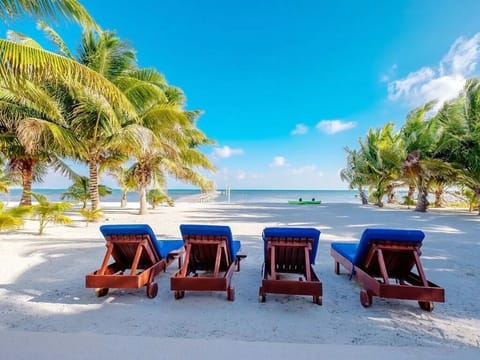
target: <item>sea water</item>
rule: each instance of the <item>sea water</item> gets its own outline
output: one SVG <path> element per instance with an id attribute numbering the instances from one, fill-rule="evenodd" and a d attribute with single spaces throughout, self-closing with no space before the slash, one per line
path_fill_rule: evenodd
<path id="1" fill-rule="evenodd" d="M 360 203 L 357 191 L 353 190 L 273 190 L 231 189 L 229 192 L 224 189 L 217 190 L 212 196 L 204 196 L 199 189 L 168 189 L 168 195 L 174 200 L 183 200 L 200 201 L 203 197 L 206 201 L 240 203 L 286 203 L 290 200 L 299 200 L 300 198 L 304 200 L 319 200 L 323 203 Z M 33 192 L 41 194 L 45 196 L 51 201 L 61 201 L 62 195 L 67 189 L 33 189 Z M 22 189 L 15 188 L 10 190 L 8 194 L 0 194 L 0 201 L 7 202 L 18 202 L 21 197 Z M 100 202 L 120 202 L 121 194 L 121 189 L 113 189 L 112 194 L 101 198 Z M 127 195 L 127 202 L 136 202 L 139 200 L 138 193 L 130 191 Z M 66 199 L 63 201 L 70 201 Z"/>

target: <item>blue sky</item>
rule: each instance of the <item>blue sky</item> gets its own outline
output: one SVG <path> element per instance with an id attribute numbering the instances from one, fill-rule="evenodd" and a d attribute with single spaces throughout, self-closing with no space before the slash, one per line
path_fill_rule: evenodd
<path id="1" fill-rule="evenodd" d="M 392 120 L 400 128 L 408 111 L 432 99 L 446 100 L 458 94 L 466 78 L 478 75 L 477 63 L 480 56 L 480 0 L 367 1 L 355 0 L 324 1 L 320 0 L 248 0 L 238 1 L 206 0 L 146 0 L 133 2 L 125 0 L 83 0 L 82 3 L 103 29 L 115 30 L 120 38 L 128 40 L 136 50 L 140 67 L 154 67 L 164 74 L 169 83 L 183 89 L 187 97 L 187 108 L 205 111 L 196 125 L 218 144 L 202 150 L 211 158 L 218 170 L 215 174 L 207 174 L 219 187 L 275 189 L 345 189 L 348 185 L 340 181 L 339 170 L 345 166 L 344 147 L 357 148 L 358 138 L 364 136 L 370 127 L 377 128 Z M 74 24 L 60 24 L 56 29 L 74 48 L 79 42 L 79 28 Z M 8 28 L 25 32 L 37 40 L 44 35 L 29 29 L 29 20 L 1 25 L 2 34 Z M 62 186 L 66 181 L 50 175 L 46 187 Z M 170 188 L 190 187 L 170 180 Z"/>

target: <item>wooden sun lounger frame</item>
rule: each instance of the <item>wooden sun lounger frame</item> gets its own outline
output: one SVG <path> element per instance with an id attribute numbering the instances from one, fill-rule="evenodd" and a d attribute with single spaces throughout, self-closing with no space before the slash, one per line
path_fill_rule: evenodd
<path id="1" fill-rule="evenodd" d="M 137 235 L 125 234 L 105 236 L 107 250 L 99 269 L 86 275 L 86 288 L 95 288 L 95 292 L 98 297 L 107 295 L 109 288 L 140 288 L 146 285 L 146 293 L 147 297 L 152 298 L 156 297 L 158 290 L 158 285 L 154 280 L 156 275 L 165 270 L 167 266 L 178 258 L 180 268 L 181 264 L 181 257 L 182 249 L 170 252 L 166 258 L 160 259 L 156 251 L 148 234 Z M 109 264 L 110 258 L 113 258 L 115 262 Z M 118 261 L 123 258 L 127 261 Z M 131 262 L 126 259 L 133 259 Z"/>
<path id="2" fill-rule="evenodd" d="M 360 302 L 365 307 L 371 306 L 373 302 L 373 296 L 398 299 L 417 300 L 421 309 L 432 312 L 434 306 L 433 302 L 445 302 L 444 289 L 437 285 L 427 280 L 420 258 L 421 253 L 420 249 L 421 244 L 417 243 L 395 242 L 396 241 L 380 242 L 372 241 L 364 262 L 361 267 L 355 266 L 347 259 L 331 248 L 331 255 L 334 259 L 334 270 L 336 274 L 340 275 L 340 264 L 361 283 L 363 288 L 360 292 Z M 415 264 L 418 274 L 411 271 Z M 396 283 L 392 284 L 391 279 L 396 280 Z"/>
<path id="3" fill-rule="evenodd" d="M 267 245 L 267 258 L 264 267 L 262 284 L 259 289 L 259 301 L 266 302 L 266 293 L 276 294 L 299 295 L 311 295 L 315 304 L 322 305 L 322 298 L 323 292 L 322 285 L 310 261 L 310 254 L 312 250 L 313 242 L 312 238 L 300 236 L 296 237 L 288 236 L 269 236 L 265 238 Z M 288 264 L 296 264 L 304 262 L 304 267 L 302 271 L 295 268 L 277 268 L 277 252 L 281 262 Z M 302 274 L 304 278 L 300 277 L 299 280 L 278 279 L 280 273 L 285 273 Z M 303 256 L 299 256 L 299 252 L 303 252 Z"/>
<path id="4" fill-rule="evenodd" d="M 211 235 L 187 234 L 183 236 L 185 244 L 185 251 L 183 264 L 171 279 L 171 290 L 174 291 L 174 296 L 177 300 L 183 298 L 186 291 L 226 291 L 228 301 L 234 301 L 235 297 L 235 288 L 231 285 L 231 281 L 234 271 L 240 271 L 240 261 L 247 256 L 243 254 L 237 254 L 233 261 L 229 261 L 227 246 L 228 240 L 227 236 L 219 235 Z M 213 269 L 198 268 L 198 270 L 213 270 L 212 276 L 202 276 L 197 273 L 191 257 L 194 247 L 197 255 L 203 259 L 215 259 Z"/>

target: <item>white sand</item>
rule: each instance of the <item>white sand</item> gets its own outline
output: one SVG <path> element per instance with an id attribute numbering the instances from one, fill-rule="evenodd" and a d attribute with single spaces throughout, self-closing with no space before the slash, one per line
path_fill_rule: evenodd
<path id="1" fill-rule="evenodd" d="M 145 216 L 138 216 L 135 204 L 126 209 L 119 209 L 118 204 L 102 204 L 108 219 L 102 223 L 148 223 L 161 239 L 178 239 L 180 223 L 197 223 L 229 225 L 248 257 L 241 263 L 241 271 L 232 278 L 237 292 L 235 302 L 226 301 L 226 293 L 201 293 L 187 292 L 183 299 L 175 300 L 169 288 L 169 277 L 175 270 L 175 264 L 157 277 L 159 292 L 155 299 L 146 298 L 144 289 L 132 290 L 112 289 L 106 297 L 96 298 L 92 289 L 85 289 L 85 275 L 99 267 L 105 251 L 105 243 L 98 229 L 98 223 L 87 226 L 78 216 L 73 226 L 48 225 L 43 236 L 36 235 L 38 222 L 28 222 L 23 230 L 0 235 L 0 359 L 31 358 L 33 353 L 37 359 L 57 358 L 68 354 L 67 358 L 82 358 L 81 353 L 129 359 L 142 348 L 145 353 L 159 351 L 170 354 L 164 358 L 186 358 L 196 354 L 200 358 L 223 358 L 226 353 L 234 358 L 266 354 L 283 358 L 295 356 L 300 359 L 322 354 L 337 356 L 372 354 L 374 358 L 387 355 L 393 359 L 422 358 L 480 358 L 480 269 L 480 216 L 461 211 L 433 210 L 424 214 L 405 209 L 382 209 L 349 204 L 327 204 L 320 206 L 296 206 L 276 204 L 231 204 L 178 202 L 174 208 L 162 207 Z M 340 276 L 333 274 L 333 261 L 329 253 L 331 241 L 358 240 L 365 227 L 416 228 L 425 231 L 422 261 L 428 279 L 446 288 L 446 303 L 436 303 L 433 313 L 423 312 L 415 301 L 375 299 L 373 305 L 366 310 L 359 302 L 359 286 L 344 273 Z M 267 295 L 267 303 L 259 303 L 258 296 L 263 258 L 261 232 L 266 226 L 302 226 L 315 227 L 322 231 L 315 269 L 323 283 L 323 306 L 314 305 L 310 297 L 299 296 Z"/>

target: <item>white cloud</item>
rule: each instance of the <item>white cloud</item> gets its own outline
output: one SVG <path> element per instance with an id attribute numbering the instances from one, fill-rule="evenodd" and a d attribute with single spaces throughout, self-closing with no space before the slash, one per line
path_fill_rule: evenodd
<path id="1" fill-rule="evenodd" d="M 307 133 L 309 129 L 308 126 L 307 126 L 303 124 L 297 124 L 294 130 L 291 131 L 291 134 L 294 135 L 302 135 Z"/>
<path id="2" fill-rule="evenodd" d="M 468 75 L 474 73 L 480 53 L 480 33 L 476 33 L 471 39 L 465 39 L 462 37 L 458 38 L 451 47 L 447 55 L 442 60 L 440 64 L 440 75 L 442 76 L 447 74 L 460 75 Z"/>
<path id="3" fill-rule="evenodd" d="M 282 156 L 275 156 L 271 164 L 269 165 L 272 167 L 281 167 L 286 165 L 286 159 Z"/>
<path id="4" fill-rule="evenodd" d="M 323 120 L 319 122 L 318 122 L 316 126 L 317 129 L 328 134 L 333 134 L 344 131 L 348 130 L 355 127 L 357 123 L 353 122 L 344 122 L 340 120 Z"/>
<path id="5" fill-rule="evenodd" d="M 224 146 L 220 148 L 215 148 L 213 152 L 213 155 L 218 158 L 229 158 L 232 156 L 237 155 L 241 155 L 244 153 L 243 149 L 237 149 L 231 148 L 228 146 Z"/>
<path id="6" fill-rule="evenodd" d="M 471 39 L 459 38 L 454 42 L 449 51 L 441 60 L 438 67 L 424 67 L 407 75 L 405 78 L 393 81 L 388 84 L 388 98 L 393 101 L 401 100 L 405 100 L 409 105 L 418 106 L 432 100 L 438 100 L 437 108 L 440 108 L 444 102 L 458 96 L 464 85 L 467 77 L 473 74 L 476 69 L 477 63 L 480 57 L 480 33 L 476 33 Z"/>

